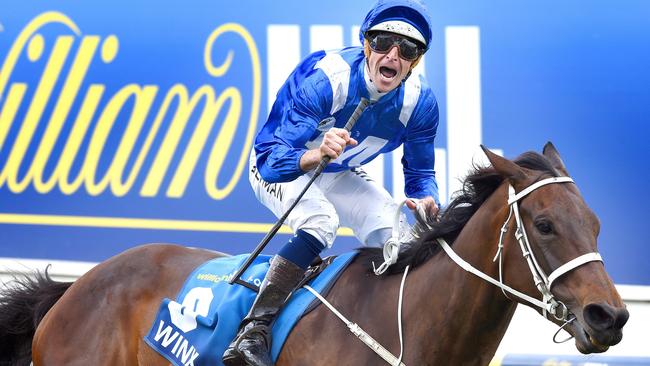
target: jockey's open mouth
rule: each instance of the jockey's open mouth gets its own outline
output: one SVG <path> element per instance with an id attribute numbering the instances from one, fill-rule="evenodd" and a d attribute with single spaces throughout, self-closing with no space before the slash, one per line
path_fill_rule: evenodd
<path id="1" fill-rule="evenodd" d="M 381 66 L 379 70 L 381 75 L 390 82 L 398 73 L 398 71 L 390 67 L 386 66 Z"/>

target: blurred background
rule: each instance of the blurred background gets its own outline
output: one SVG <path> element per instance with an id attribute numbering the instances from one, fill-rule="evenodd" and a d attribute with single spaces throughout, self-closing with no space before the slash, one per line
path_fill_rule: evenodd
<path id="1" fill-rule="evenodd" d="M 94 265 L 126 249 L 149 242 L 169 242 L 233 253 L 250 252 L 276 220 L 255 198 L 248 182 L 248 156 L 254 135 L 264 122 L 277 91 L 297 63 L 312 51 L 360 45 L 358 27 L 374 1 L 220 1 L 167 2 L 141 1 L 86 2 L 45 0 L 0 3 L 0 233 L 0 271 L 4 275 L 53 264 L 52 272 L 60 278 L 76 278 Z M 448 202 L 471 165 L 485 160 L 477 151 L 480 143 L 511 159 L 528 150 L 540 151 L 547 140 L 554 143 L 587 202 L 601 220 L 600 252 L 631 313 L 623 342 L 606 353 L 612 360 L 590 356 L 578 356 L 572 341 L 558 346 L 551 341 L 555 328 L 528 309 L 519 309 L 493 363 L 498 364 L 525 364 L 513 360 L 521 355 L 535 365 L 625 362 L 624 357 L 650 356 L 643 325 L 650 324 L 650 276 L 648 236 L 650 120 L 650 3 L 646 1 L 550 1 L 542 2 L 457 0 L 452 2 L 425 1 L 433 21 L 433 44 L 417 71 L 426 76 L 440 103 L 440 125 L 436 142 L 436 170 L 443 204 Z M 402 194 L 401 150 L 369 163 L 368 172 L 399 200 Z M 348 228 L 342 228 L 333 249 L 324 255 L 351 250 L 359 245 Z M 270 254 L 289 237 L 285 227 L 265 250 Z"/>

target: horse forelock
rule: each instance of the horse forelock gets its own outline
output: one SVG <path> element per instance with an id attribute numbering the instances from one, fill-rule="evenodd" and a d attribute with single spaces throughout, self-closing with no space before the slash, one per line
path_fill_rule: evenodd
<path id="1" fill-rule="evenodd" d="M 402 273 L 407 266 L 414 268 L 427 261 L 442 250 L 435 240 L 443 237 L 451 246 L 470 219 L 479 208 L 503 182 L 504 178 L 491 167 L 487 167 L 474 164 L 472 170 L 463 181 L 462 189 L 456 193 L 451 203 L 442 211 L 439 221 L 432 224 L 430 229 L 424 229 L 417 224 L 414 228 L 414 239 L 410 242 L 404 243 L 397 262 L 386 271 L 387 275 Z M 513 161 L 523 168 L 539 172 L 543 175 L 559 176 L 558 172 L 546 157 L 535 152 L 525 152 Z M 383 248 L 359 248 L 359 260 L 369 271 L 373 269 L 373 263 L 377 266 L 383 262 Z"/>

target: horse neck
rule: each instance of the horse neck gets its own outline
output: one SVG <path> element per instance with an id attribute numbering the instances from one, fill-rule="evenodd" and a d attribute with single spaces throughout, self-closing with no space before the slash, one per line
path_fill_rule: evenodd
<path id="1" fill-rule="evenodd" d="M 420 296 L 409 313 L 418 325 L 416 339 L 431 339 L 431 342 L 421 342 L 420 357 L 421 363 L 434 364 L 439 361 L 436 357 L 444 357 L 446 364 L 488 364 L 504 335 L 517 304 L 508 300 L 497 287 L 465 271 L 454 262 L 443 252 L 435 256 L 415 271 L 408 282 L 420 285 L 414 291 L 413 298 Z M 496 250 L 500 227 L 507 217 L 506 188 L 502 185 L 488 198 L 467 223 L 453 244 L 453 248 L 456 253 L 479 270 L 494 278 L 498 278 L 498 265 L 492 261 Z M 423 308 L 430 315 L 426 320 L 422 313 Z M 442 334 L 431 334 L 433 329 Z M 430 296 L 421 296 L 425 291 Z"/>

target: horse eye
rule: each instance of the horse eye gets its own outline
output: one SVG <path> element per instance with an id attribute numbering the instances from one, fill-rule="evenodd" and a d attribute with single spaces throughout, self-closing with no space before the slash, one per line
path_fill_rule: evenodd
<path id="1" fill-rule="evenodd" d="M 553 231 L 553 227 L 551 223 L 545 220 L 541 221 L 536 221 L 535 226 L 540 233 L 544 235 L 547 235 L 552 233 Z"/>

